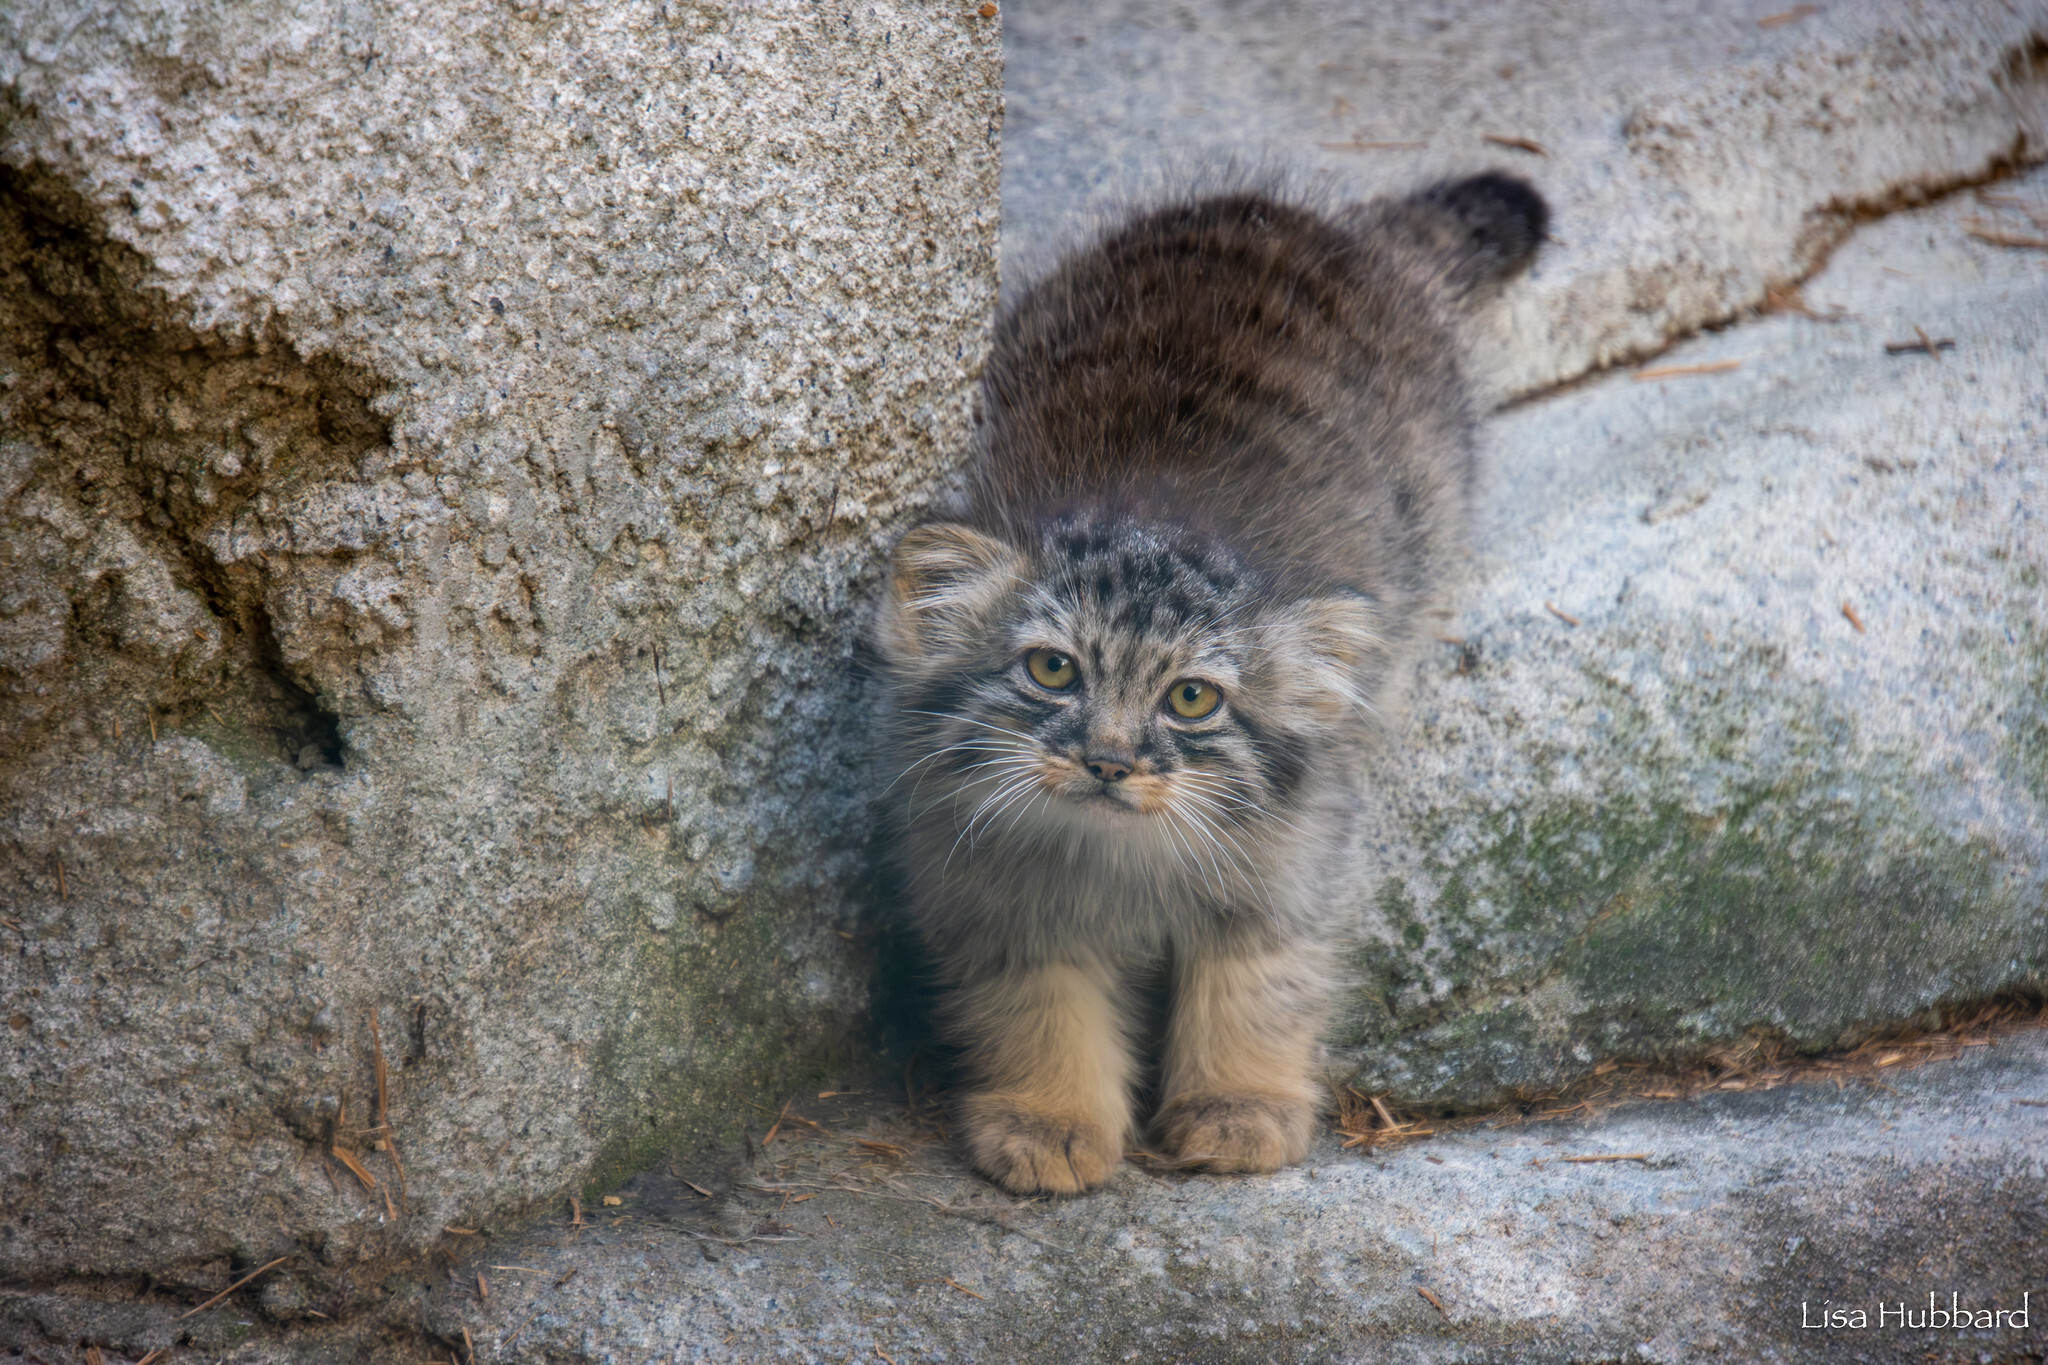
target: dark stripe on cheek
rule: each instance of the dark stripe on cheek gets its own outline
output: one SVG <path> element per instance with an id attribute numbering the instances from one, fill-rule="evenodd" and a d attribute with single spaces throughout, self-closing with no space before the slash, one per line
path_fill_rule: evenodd
<path id="1" fill-rule="evenodd" d="M 976 678 L 951 675 L 926 687 L 914 690 L 903 698 L 903 709 L 907 712 L 930 712 L 954 715 L 961 714 L 963 705 Z M 913 726 L 926 727 L 938 723 L 934 716 L 913 714 L 908 719 Z"/>
<path id="2" fill-rule="evenodd" d="M 1313 757 L 1313 749 L 1299 736 L 1283 731 L 1268 732 L 1240 712 L 1233 718 L 1250 742 L 1254 759 L 1269 790 L 1280 796 L 1290 795 L 1304 780 Z"/>
<path id="3" fill-rule="evenodd" d="M 1284 797 L 1292 794 L 1306 777 L 1311 757 L 1310 747 L 1297 737 L 1289 735 L 1283 740 L 1257 747 L 1255 754 L 1269 786 L 1278 795 Z"/>

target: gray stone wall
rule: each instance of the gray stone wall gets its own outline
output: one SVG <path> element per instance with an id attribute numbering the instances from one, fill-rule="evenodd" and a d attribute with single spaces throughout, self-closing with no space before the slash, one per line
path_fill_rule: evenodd
<path id="1" fill-rule="evenodd" d="M 881 553 L 962 452 L 994 295 L 1000 76 L 997 24 L 967 5 L 285 2 L 26 6 L 0 12 L 0 957 L 0 1274 L 132 1276 L 210 1293 L 235 1269 L 295 1255 L 262 1292 L 273 1315 L 341 1311 L 388 1265 L 483 1219 L 730 1127 L 747 1084 L 827 1066 L 854 1038 L 866 991 L 848 936 L 863 825 L 864 699 L 853 650 L 859 606 Z"/>

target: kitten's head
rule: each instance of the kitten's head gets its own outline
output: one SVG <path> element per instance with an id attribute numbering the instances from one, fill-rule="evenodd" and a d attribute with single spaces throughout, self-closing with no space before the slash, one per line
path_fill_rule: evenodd
<path id="1" fill-rule="evenodd" d="M 902 774 L 896 780 L 914 816 L 937 816 L 979 840 L 1055 832 L 1128 835 L 1196 846 L 1277 824 L 1309 794 L 1338 739 L 1359 726 L 1380 651 L 1373 604 L 1354 594 L 1304 596 L 1283 591 L 1214 539 L 1177 526 L 1097 513 L 1054 520 L 1026 547 L 953 522 L 928 524 L 911 532 L 898 548 L 877 634 L 895 701 Z"/>

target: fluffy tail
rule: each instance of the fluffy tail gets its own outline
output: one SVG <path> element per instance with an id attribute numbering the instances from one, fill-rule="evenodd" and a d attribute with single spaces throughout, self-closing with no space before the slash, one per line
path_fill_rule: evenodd
<path id="1" fill-rule="evenodd" d="M 1551 211 L 1535 187 L 1518 177 L 1494 171 L 1437 183 L 1404 198 L 1367 206 L 1363 211 L 1372 231 L 1389 235 L 1432 260 L 1448 290 L 1463 297 L 1482 297 L 1529 266 L 1546 234 Z"/>

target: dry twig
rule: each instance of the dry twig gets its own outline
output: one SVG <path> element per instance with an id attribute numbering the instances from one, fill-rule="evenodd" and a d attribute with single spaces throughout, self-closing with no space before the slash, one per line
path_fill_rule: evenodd
<path id="1" fill-rule="evenodd" d="M 332 1145 L 330 1149 L 331 1154 L 347 1168 L 363 1185 L 366 1190 L 376 1189 L 377 1180 L 352 1153 L 338 1145 Z"/>
<path id="2" fill-rule="evenodd" d="M 380 1133 L 380 1145 L 391 1157 L 398 1180 L 400 1206 L 409 1209 L 405 1170 L 395 1133 L 388 1120 L 388 1069 L 384 1052 L 381 1046 L 381 1035 L 374 1007 L 369 1014 L 369 1023 L 372 1036 L 376 1091 L 375 1131 Z"/>
<path id="3" fill-rule="evenodd" d="M 259 1276 L 293 1258 L 291 1254 L 278 1258 L 251 1272 L 211 1298 L 173 1320 L 174 1322 L 183 1321 L 217 1304 Z"/>
<path id="4" fill-rule="evenodd" d="M 1916 327 L 1917 339 L 1910 341 L 1888 342 L 1883 346 L 1888 355 L 1923 353 L 1939 359 L 1940 350 L 1955 350 L 1956 343 L 1954 338 L 1932 338 L 1922 329 Z"/>
<path id="5" fill-rule="evenodd" d="M 1825 311 L 1816 311 L 1804 300 L 1802 290 L 1796 285 L 1766 286 L 1764 313 L 1790 313 L 1823 323 L 1839 322 L 1850 316 L 1846 309 L 1838 305 L 1832 306 Z"/>
<path id="6" fill-rule="evenodd" d="M 1705 375 L 1729 372 L 1738 369 L 1743 362 L 1739 358 L 1719 361 L 1687 365 L 1658 366 L 1636 371 L 1632 377 L 1638 381 L 1651 381 L 1683 376 Z"/>
<path id="7" fill-rule="evenodd" d="M 1969 236 L 1992 245 L 2009 248 L 2043 250 L 2048 250 L 2048 238 L 2015 234 L 1989 229 L 1968 228 L 1967 232 Z"/>
<path id="8" fill-rule="evenodd" d="M 1382 1097 L 1366 1094 L 1347 1086 L 1339 1095 L 1339 1112 L 1336 1128 L 1338 1133 L 1347 1139 L 1342 1146 L 1347 1148 L 1360 1147 L 1370 1150 L 1378 1146 L 1435 1135 L 1435 1130 L 1417 1123 L 1397 1120 Z"/>
<path id="9" fill-rule="evenodd" d="M 1819 13 L 1819 8 L 1816 4 L 1800 4 L 1789 10 L 1761 18 L 1756 21 L 1759 28 L 1770 29 L 1794 23 Z"/>

